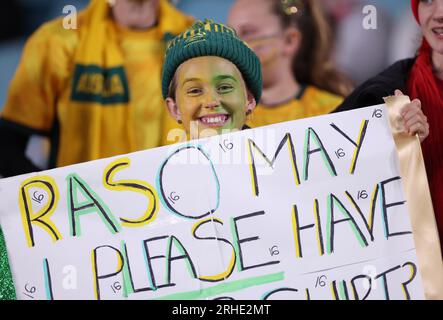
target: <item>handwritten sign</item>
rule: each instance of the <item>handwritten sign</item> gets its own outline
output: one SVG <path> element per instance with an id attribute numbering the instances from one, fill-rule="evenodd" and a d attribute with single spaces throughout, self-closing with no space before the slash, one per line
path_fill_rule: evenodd
<path id="1" fill-rule="evenodd" d="M 403 193 L 396 152 L 383 105 L 349 112 L 306 119 L 189 142 L 43 172 L 0 180 L 0 222 L 5 234 L 17 295 L 21 299 L 334 299 L 338 300 L 389 299 L 420 299 L 424 297 L 407 208 Z"/>

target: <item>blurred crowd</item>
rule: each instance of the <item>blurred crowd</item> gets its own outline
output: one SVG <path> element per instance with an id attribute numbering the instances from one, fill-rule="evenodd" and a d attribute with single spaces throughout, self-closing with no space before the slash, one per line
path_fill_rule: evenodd
<path id="1" fill-rule="evenodd" d="M 397 60 L 413 56 L 420 43 L 419 29 L 409 8 L 409 1 L 399 0 L 384 1 L 380 0 L 320 0 L 322 5 L 328 17 L 330 25 L 333 29 L 334 52 L 332 56 L 338 69 L 357 85 L 379 72 Z M 4 106 L 10 82 L 18 65 L 26 39 L 43 23 L 63 14 L 63 8 L 67 5 L 72 5 L 79 11 L 85 8 L 90 0 L 71 0 L 66 2 L 57 0 L 16 0 L 0 2 L 0 67 L 2 71 L 0 78 L 0 112 Z M 235 0 L 171 0 L 170 2 L 185 13 L 199 19 L 210 18 L 222 23 L 226 23 L 229 11 Z M 36 163 L 41 167 L 47 166 L 47 160 L 38 138 L 33 137 L 27 151 Z M 376 28 L 367 30 L 362 27 L 362 20 L 365 14 L 363 9 L 368 6 L 374 6 L 377 11 Z"/>
<path id="2" fill-rule="evenodd" d="M 337 66 L 357 84 L 374 75 L 395 61 L 409 57 L 414 54 L 420 43 L 419 30 L 409 9 L 409 1 L 399 0 L 384 1 L 380 0 L 321 0 L 327 14 L 334 29 L 335 54 L 334 55 Z M 73 4 L 79 11 L 88 4 L 89 0 L 72 0 L 68 1 L 52 0 L 15 0 L 0 2 L 0 65 L 3 71 L 0 77 L 0 110 L 4 104 L 8 84 L 12 77 L 18 62 L 25 39 L 44 22 L 62 15 L 64 6 Z M 226 23 L 229 10 L 235 0 L 171 0 L 170 2 L 186 13 L 199 19 L 210 18 L 222 23 Z M 377 10 L 377 29 L 366 30 L 361 28 L 364 6 L 373 5 Z"/>

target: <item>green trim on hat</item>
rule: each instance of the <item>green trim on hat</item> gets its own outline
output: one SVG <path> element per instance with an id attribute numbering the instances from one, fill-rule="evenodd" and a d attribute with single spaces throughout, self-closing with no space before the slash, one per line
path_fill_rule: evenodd
<path id="1" fill-rule="evenodd" d="M 262 78 L 261 67 L 259 59 L 253 51 L 241 40 L 237 36 L 234 30 L 222 24 L 215 23 L 209 20 L 195 22 L 190 28 L 180 35 L 171 40 L 167 45 L 166 53 L 162 75 L 162 94 L 166 100 L 170 84 L 178 67 L 184 62 L 195 57 L 206 56 L 217 56 L 231 61 L 240 71 L 249 89 L 258 103 L 260 99 L 262 91 Z"/>

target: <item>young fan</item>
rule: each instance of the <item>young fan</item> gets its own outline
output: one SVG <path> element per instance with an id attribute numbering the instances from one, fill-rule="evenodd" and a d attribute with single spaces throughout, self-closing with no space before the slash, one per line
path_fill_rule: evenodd
<path id="1" fill-rule="evenodd" d="M 183 124 L 191 139 L 243 129 L 247 115 L 251 113 L 260 97 L 262 84 L 259 58 L 238 38 L 233 30 L 221 24 L 214 23 L 208 20 L 203 22 L 196 22 L 192 27 L 169 43 L 166 54 L 162 76 L 162 92 L 171 115 L 179 122 Z M 8 262 L 6 248 L 0 227 L 0 299 L 15 299 L 14 288 Z"/>
<path id="2" fill-rule="evenodd" d="M 170 42 L 167 49 L 162 78 L 162 90 L 169 112 L 178 123 L 182 124 L 191 139 L 237 130 L 244 128 L 247 116 L 252 112 L 261 96 L 262 86 L 261 68 L 259 59 L 249 47 L 237 37 L 234 30 L 224 25 L 205 20 L 196 22 L 191 28 Z"/>

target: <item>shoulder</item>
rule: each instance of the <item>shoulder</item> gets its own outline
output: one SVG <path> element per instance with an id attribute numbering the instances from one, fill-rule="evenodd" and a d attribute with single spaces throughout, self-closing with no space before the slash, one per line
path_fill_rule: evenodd
<path id="1" fill-rule="evenodd" d="M 336 112 L 344 111 L 383 103 L 383 98 L 393 94 L 396 89 L 399 89 L 406 93 L 406 84 L 409 73 L 415 61 L 415 57 L 409 59 L 401 60 L 395 63 L 379 74 L 363 83 L 354 90 L 335 111 Z"/>
<path id="2" fill-rule="evenodd" d="M 335 109 L 338 105 L 342 103 L 344 98 L 343 97 L 330 92 L 319 88 L 314 86 L 307 86 L 303 98 L 309 105 L 309 109 L 316 109 L 317 113 L 328 113 Z"/>
<path id="3" fill-rule="evenodd" d="M 45 23 L 38 28 L 29 38 L 27 41 L 27 45 L 35 45 L 39 46 L 43 45 L 50 49 L 54 46 L 64 47 L 73 49 L 73 47 L 77 44 L 79 35 L 78 30 L 73 28 L 75 26 L 69 26 L 65 20 L 65 17 L 61 17 Z M 78 19 L 76 29 L 81 22 L 81 14 Z"/>
<path id="4" fill-rule="evenodd" d="M 333 93 L 311 85 L 306 87 L 305 95 L 314 98 L 323 103 L 335 102 L 344 100 L 342 99 L 344 98 L 340 96 Z"/>
<path id="5" fill-rule="evenodd" d="M 403 82 L 405 82 L 408 75 L 415 61 L 415 58 L 410 58 L 408 59 L 400 60 L 393 64 L 378 75 L 372 79 L 375 80 L 382 81 L 386 79 L 395 80 Z"/>
<path id="6" fill-rule="evenodd" d="M 183 32 L 193 24 L 194 18 L 180 11 L 171 4 L 162 1 L 160 4 L 160 26 L 164 33 L 169 33 L 173 35 L 177 35 Z"/>

